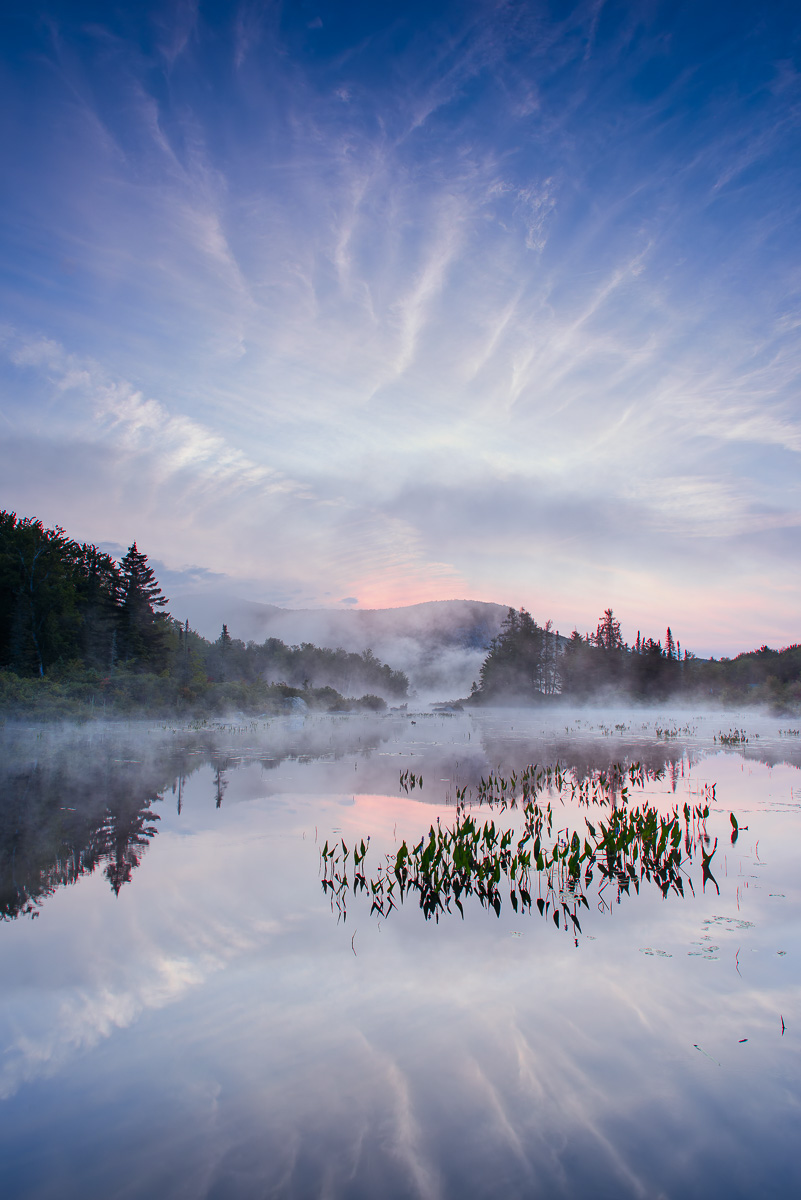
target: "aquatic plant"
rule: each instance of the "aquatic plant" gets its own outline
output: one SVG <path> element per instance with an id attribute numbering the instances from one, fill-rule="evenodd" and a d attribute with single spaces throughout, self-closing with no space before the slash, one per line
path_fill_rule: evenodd
<path id="1" fill-rule="evenodd" d="M 726 746 L 739 746 L 747 744 L 748 738 L 745 730 L 734 729 L 724 734 L 721 730 L 714 738 L 714 743 Z"/>
<path id="2" fill-rule="evenodd" d="M 693 886 L 686 867 L 700 848 L 704 887 L 708 881 L 718 888 L 710 867 L 718 842 L 710 849 L 706 823 L 710 810 L 708 800 L 662 814 L 651 804 L 629 807 L 629 788 L 643 788 L 645 779 L 640 765 L 617 764 L 582 781 L 570 780 L 561 766 L 539 767 L 535 764 L 507 777 L 493 773 L 476 788 L 475 803 L 519 810 L 523 820 L 519 831 L 496 824 L 495 817 L 479 822 L 463 789 L 459 790 L 454 824 L 445 827 L 439 818 L 415 845 L 404 841 L 394 853 L 387 854 L 371 874 L 364 869 L 369 839 L 350 850 L 343 841 L 324 846 L 321 853 L 322 887 L 340 917 L 346 917 L 348 895 L 368 893 L 373 914 L 383 917 L 414 896 L 427 920 L 457 910 L 464 917 L 464 899 L 471 896 L 500 916 L 506 892 L 514 912 L 531 911 L 534 906 L 557 925 L 580 933 L 579 909 L 589 906 L 585 893 L 596 871 L 600 874 L 599 901 L 610 882 L 619 896 L 646 881 L 657 885 L 665 897 L 671 892 L 684 896 L 684 885 Z M 609 807 L 608 817 L 585 819 L 583 830 L 558 829 L 555 834 L 552 793 L 584 803 Z"/>

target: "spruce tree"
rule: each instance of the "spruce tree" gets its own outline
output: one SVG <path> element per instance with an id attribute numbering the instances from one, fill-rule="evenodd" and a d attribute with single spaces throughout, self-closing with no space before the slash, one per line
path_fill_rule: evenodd
<path id="1" fill-rule="evenodd" d="M 76 562 L 75 581 L 77 605 L 80 618 L 80 657 L 86 666 L 104 671 L 113 666 L 113 662 L 119 612 L 118 607 L 122 584 L 119 568 L 110 555 L 100 551 L 93 545 L 82 545 Z"/>
<path id="2" fill-rule="evenodd" d="M 550 625 L 547 634 L 524 608 L 517 610 L 510 608 L 499 633 L 491 642 L 489 653 L 481 668 L 481 694 L 486 699 L 502 695 L 530 698 L 546 690 L 547 666 L 547 641 Z"/>
<path id="3" fill-rule="evenodd" d="M 620 628 L 620 624 L 614 617 L 612 609 L 607 608 L 598 623 L 597 629 L 593 639 L 595 645 L 607 651 L 623 649 L 623 641 Z"/>
<path id="4" fill-rule="evenodd" d="M 672 660 L 676 658 L 676 651 L 673 636 L 669 625 L 666 632 L 665 653 L 667 659 Z"/>
<path id="5" fill-rule="evenodd" d="M 45 529 L 40 521 L 33 518 L 17 518 L 16 513 L 3 511 L 0 518 L 0 666 L 9 666 L 17 673 L 43 675 L 53 662 L 76 656 L 76 631 L 79 621 L 76 613 L 75 564 L 80 548 L 68 538 L 61 528 Z"/>
<path id="6" fill-rule="evenodd" d="M 148 565 L 147 556 L 140 552 L 134 542 L 120 563 L 121 588 L 120 629 L 121 657 L 127 662 L 133 661 L 158 671 L 163 665 L 166 651 L 165 646 L 166 624 L 164 614 L 154 610 L 166 607 L 168 600 L 162 593 L 152 568 Z"/>

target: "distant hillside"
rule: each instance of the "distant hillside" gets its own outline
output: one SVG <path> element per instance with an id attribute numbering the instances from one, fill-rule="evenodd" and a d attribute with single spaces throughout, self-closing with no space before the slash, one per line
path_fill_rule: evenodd
<path id="1" fill-rule="evenodd" d="M 509 608 L 502 604 L 465 600 L 436 601 L 392 609 L 314 610 L 291 610 L 232 597 L 195 594 L 171 597 L 171 615 L 181 620 L 188 619 L 192 628 L 211 640 L 217 637 L 224 622 L 233 637 L 260 642 L 273 636 L 291 645 L 306 642 L 359 652 L 369 648 L 383 661 L 405 672 L 421 698 L 467 695 L 482 666 L 490 641 L 498 633 Z"/>

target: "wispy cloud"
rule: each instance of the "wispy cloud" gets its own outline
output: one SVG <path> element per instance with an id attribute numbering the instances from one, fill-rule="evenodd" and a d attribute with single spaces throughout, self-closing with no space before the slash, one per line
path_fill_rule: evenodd
<path id="1" fill-rule="evenodd" d="M 247 490 L 258 487 L 270 490 L 291 490 L 298 486 L 249 458 L 240 450 L 228 444 L 223 436 L 185 415 L 173 415 L 158 400 L 146 398 L 127 383 L 110 380 L 104 370 L 92 361 L 80 361 L 50 339 L 16 340 L 12 334 L 6 336 L 7 355 L 16 366 L 37 368 L 60 399 L 58 413 L 52 415 L 62 437 L 102 442 L 127 455 L 144 458 L 156 477 L 162 479 L 189 471 L 194 472 L 196 488 L 213 490 L 221 498 L 228 489 Z"/>
<path id="2" fill-rule="evenodd" d="M 799 295 L 794 263 L 800 187 L 790 147 L 800 112 L 797 77 L 781 66 L 780 37 L 768 19 L 753 38 L 728 25 L 712 62 L 694 25 L 656 10 L 627 15 L 591 2 L 556 21 L 537 6 L 473 5 L 414 25 L 401 10 L 345 26 L 247 2 L 222 23 L 190 4 L 170 7 L 146 25 L 157 41 L 147 53 L 112 19 L 87 31 L 63 21 L 39 46 L 42 86 L 28 104 L 33 156 L 9 155 L 10 280 L 0 298 L 22 334 L 8 372 L 3 425 L 27 438 L 58 438 L 118 457 L 115 492 L 152 513 L 166 501 L 181 523 L 179 560 L 253 578 L 295 580 L 299 594 L 419 599 L 448 586 L 553 609 L 563 590 L 533 565 L 559 554 L 560 535 L 577 551 L 559 558 L 575 592 L 595 591 L 604 569 L 588 532 L 601 511 L 622 573 L 635 577 L 647 538 L 706 545 L 733 580 L 736 538 L 758 536 L 791 537 L 800 503 L 790 463 L 801 449 Z M 566 521 L 515 523 L 516 555 L 501 512 L 535 502 Z M 505 492 L 495 527 L 477 517 L 470 488 Z M 160 559 L 170 562 L 168 521 L 151 516 Z M 438 493 L 436 519 L 411 500 L 424 486 Z M 248 539 L 269 527 L 272 552 L 258 556 Z M 772 580 L 789 581 L 793 569 L 777 549 Z M 698 566 L 690 550 L 682 586 L 693 590 Z M 208 538 L 201 554 L 200 512 L 218 533 Z M 60 365 L 48 364 L 45 342 L 62 347 Z M 58 138 L 49 118 L 63 99 Z M 659 591 L 659 565 L 642 585 Z M 72 499 L 57 516 L 69 525 Z"/>
<path id="3" fill-rule="evenodd" d="M 182 55 L 196 30 L 198 18 L 198 0 L 168 0 L 167 4 L 161 6 L 155 18 L 155 24 L 159 34 L 159 50 L 171 68 L 177 59 Z"/>

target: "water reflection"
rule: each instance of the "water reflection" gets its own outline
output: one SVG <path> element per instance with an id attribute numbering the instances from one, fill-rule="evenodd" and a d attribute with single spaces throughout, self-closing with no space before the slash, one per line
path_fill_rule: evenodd
<path id="1" fill-rule="evenodd" d="M 302 766 L 306 790 L 335 790 L 392 796 L 413 792 L 433 803 L 459 804 L 469 792 L 479 804 L 495 799 L 483 782 L 503 770 L 511 786 L 531 768 L 531 750 L 536 749 L 541 764 L 560 764 L 574 791 L 604 778 L 613 801 L 621 795 L 615 772 L 636 765 L 644 781 L 667 781 L 673 794 L 693 764 L 721 744 L 715 722 L 689 721 L 642 721 L 641 716 L 595 724 L 585 717 L 539 729 L 525 714 L 488 712 L 470 718 L 447 715 L 397 715 L 381 718 L 315 718 L 179 729 L 134 726 L 52 730 L 13 728 L 4 730 L 0 780 L 0 917 L 35 916 L 40 904 L 55 891 L 100 868 L 115 893 L 132 880 L 161 817 L 154 809 L 172 791 L 180 817 L 187 780 L 203 767 L 212 766 L 214 807 L 222 807 L 231 773 L 252 764 L 279 777 L 283 766 Z M 801 744 L 780 729 L 774 737 L 738 735 L 736 743 L 724 736 L 723 746 L 741 759 L 770 764 L 801 761 Z M 412 759 L 414 769 L 398 770 L 398 763 Z M 274 791 L 287 781 L 275 779 Z"/>
<path id="2" fill-rule="evenodd" d="M 130 764 L 76 758 L 70 754 L 22 766 L 5 760 L 0 775 L 0 785 L 4 799 L 0 809 L 0 914 L 4 919 L 35 914 L 44 899 L 61 886 L 69 885 L 100 867 L 116 895 L 124 884 L 129 883 L 150 840 L 156 835 L 159 816 L 152 806 L 163 798 L 164 778 L 138 763 L 133 771 Z"/>
<path id="3" fill-rule="evenodd" d="M 9 921 L 0 929 L 5 965 L 0 981 L 0 1142 L 4 1195 L 32 1197 L 301 1197 L 567 1197 L 744 1197 L 797 1194 L 798 993 L 801 928 L 796 848 L 801 842 L 797 771 L 763 765 L 737 748 L 715 748 L 716 723 L 674 740 L 633 730 L 554 729 L 509 713 L 487 719 L 274 723 L 267 729 L 5 732 L 2 783 L 14 817 L 3 818 L 3 875 L 46 897 L 36 921 Z M 421 870 L 433 827 L 435 845 L 426 867 L 452 872 L 462 850 L 502 871 L 503 907 L 460 895 L 468 919 L 422 921 L 418 895 L 386 917 L 370 915 L 370 891 L 350 895 L 347 923 L 334 921 L 317 872 L 325 842 L 361 850 L 365 880 L 404 844 Z M 530 883 L 531 912 L 520 901 L 520 853 L 533 852 L 536 837 L 554 896 Z M 561 783 L 528 790 L 538 809 L 527 816 L 520 777 L 527 764 L 561 761 Z M 641 880 L 643 846 L 658 870 L 680 855 L 684 895 Z M 53 874 L 68 845 L 84 849 L 86 869 L 68 888 Z M 595 862 L 583 857 L 586 820 L 594 826 Z M 763 727 L 761 756 L 783 751 Z M 581 935 L 560 906 L 572 908 L 572 880 Z M 399 781 L 405 772 L 425 781 L 406 793 Z M 466 827 L 462 839 L 439 841 L 459 821 Z M 515 854 L 516 912 L 507 888 Z M 703 881 L 703 848 L 715 880 Z M 554 901 L 541 921 L 536 900 Z M 641 761 L 642 786 L 629 773 Z M 735 844 L 729 811 L 740 821 Z"/>
<path id="4" fill-rule="evenodd" d="M 55 891 L 101 868 L 115 894 L 131 881 L 161 818 L 154 808 L 170 790 L 177 798 L 177 813 L 181 815 L 186 781 L 203 767 L 212 765 L 215 806 L 221 808 L 231 772 L 256 761 L 263 770 L 275 771 L 285 762 L 337 761 L 345 754 L 368 753 L 382 742 L 381 731 L 364 721 L 356 732 L 343 721 L 323 723 L 289 721 L 259 728 L 253 724 L 239 727 L 213 726 L 175 730 L 145 726 L 82 728 L 10 728 L 3 731 L 0 770 L 0 919 L 35 915 L 42 902 Z M 247 744 L 269 733 L 269 747 Z"/>

